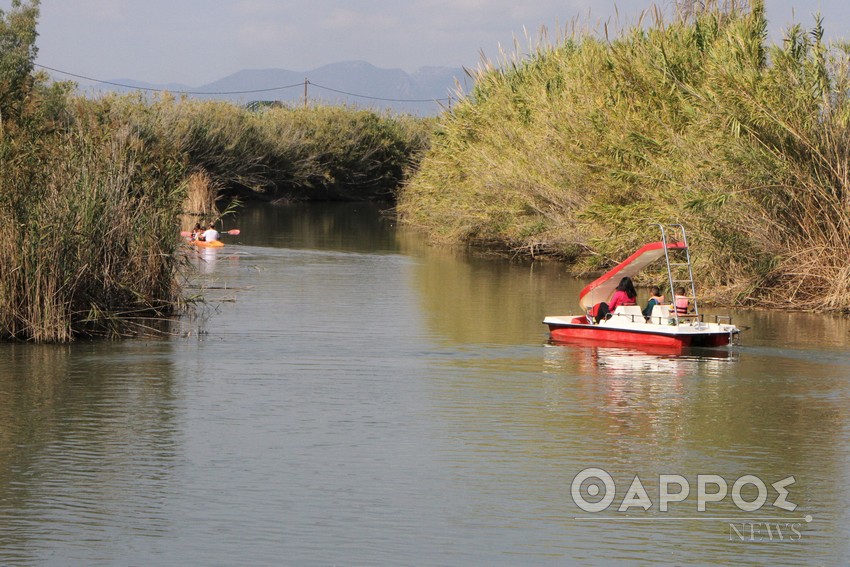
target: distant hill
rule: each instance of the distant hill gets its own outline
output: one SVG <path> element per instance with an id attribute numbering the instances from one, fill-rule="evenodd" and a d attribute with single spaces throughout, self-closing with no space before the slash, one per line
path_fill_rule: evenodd
<path id="1" fill-rule="evenodd" d="M 130 79 L 110 79 L 109 84 L 80 82 L 80 90 L 89 95 L 107 92 L 129 92 L 135 89 L 168 90 L 175 93 L 186 92 L 193 98 L 229 100 L 243 105 L 253 101 L 279 101 L 291 104 L 302 104 L 304 99 L 304 82 L 308 80 L 307 101 L 328 104 L 347 104 L 364 108 L 385 109 L 419 115 L 435 115 L 447 104 L 450 94 L 454 99 L 458 83 L 465 92 L 468 88 L 469 79 L 462 68 L 424 67 L 410 75 L 402 69 L 381 69 L 361 60 L 326 65 L 310 71 L 294 71 L 282 69 L 252 69 L 240 71 L 213 82 L 195 87 L 174 83 L 165 85 L 145 83 Z"/>

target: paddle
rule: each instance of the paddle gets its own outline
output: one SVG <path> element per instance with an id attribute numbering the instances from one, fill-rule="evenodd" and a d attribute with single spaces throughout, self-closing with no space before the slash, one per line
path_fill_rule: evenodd
<path id="1" fill-rule="evenodd" d="M 235 235 L 239 235 L 241 231 L 238 229 L 232 229 L 232 230 L 220 232 L 220 234 Z M 189 231 L 181 231 L 180 235 L 186 237 L 191 236 L 193 232 Z"/>

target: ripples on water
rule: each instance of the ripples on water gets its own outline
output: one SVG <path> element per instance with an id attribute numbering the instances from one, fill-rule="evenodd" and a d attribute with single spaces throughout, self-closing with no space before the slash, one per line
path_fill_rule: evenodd
<path id="1" fill-rule="evenodd" d="M 605 346 L 547 344 L 543 315 L 569 312 L 581 284 L 563 276 L 556 265 L 528 265 L 425 247 L 412 235 L 398 231 L 361 206 L 248 210 L 238 222 L 244 236 L 223 249 L 196 257 L 208 305 L 182 320 L 176 338 L 50 347 L 4 344 L 0 350 L 0 563 L 20 565 L 331 565 L 844 564 L 848 558 L 847 476 L 848 326 L 845 320 L 797 314 L 739 313 L 738 322 L 752 327 L 740 348 L 668 354 Z M 696 474 L 719 474 L 731 482 L 743 474 L 756 474 L 771 482 L 795 474 L 790 499 L 801 507 L 787 517 L 814 516 L 797 542 L 731 542 L 728 522 L 666 519 L 697 516 L 694 495 L 665 515 L 658 510 L 658 474 L 686 475 L 694 493 Z M 569 485 L 578 472 L 587 467 L 604 468 L 617 480 L 618 497 L 603 521 L 572 503 Z M 634 475 L 639 475 L 655 505 L 650 511 L 615 512 Z M 745 517 L 727 501 L 711 512 L 718 516 Z"/>

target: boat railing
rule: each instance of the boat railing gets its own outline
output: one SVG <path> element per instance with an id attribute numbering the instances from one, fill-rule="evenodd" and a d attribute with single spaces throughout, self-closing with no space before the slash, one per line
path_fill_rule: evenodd
<path id="1" fill-rule="evenodd" d="M 717 314 L 713 317 L 715 318 L 715 322 L 716 324 L 720 324 L 722 320 L 728 321 L 727 322 L 728 326 L 733 324 L 733 320 L 731 315 L 717 315 Z"/>
<path id="2" fill-rule="evenodd" d="M 655 315 L 643 317 L 640 317 L 648 323 L 652 323 L 660 325 L 675 325 L 686 322 L 695 323 L 703 323 L 704 319 L 703 315 L 692 314 L 684 315 L 679 315 L 678 318 L 673 314 L 663 316 Z"/>

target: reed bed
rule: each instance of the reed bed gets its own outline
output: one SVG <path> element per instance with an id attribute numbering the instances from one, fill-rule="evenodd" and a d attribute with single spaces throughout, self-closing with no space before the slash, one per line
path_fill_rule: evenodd
<path id="1" fill-rule="evenodd" d="M 172 147 L 177 148 L 192 170 L 206 176 L 209 183 L 225 194 L 272 200 L 343 200 L 394 199 L 394 194 L 413 162 L 427 147 L 431 125 L 428 120 L 404 115 L 391 115 L 348 107 L 269 107 L 255 112 L 227 102 L 179 99 L 166 95 L 150 102 L 139 96 L 110 96 L 86 103 L 105 120 L 116 120 L 128 123 L 167 139 Z"/>
<path id="2" fill-rule="evenodd" d="M 198 223 L 205 229 L 210 223 L 214 223 L 227 214 L 229 210 L 222 210 L 219 206 L 219 202 L 222 198 L 220 193 L 221 187 L 204 169 L 196 169 L 185 179 L 186 191 L 180 218 L 180 225 L 181 231 L 192 231 Z M 228 209 L 234 209 L 238 207 L 239 202 L 231 201 Z"/>
<path id="3" fill-rule="evenodd" d="M 176 211 L 182 199 L 181 170 L 178 166 L 168 175 L 162 175 L 164 164 L 142 161 L 139 138 L 126 127 L 98 136 L 76 129 L 54 135 L 39 154 L 24 156 L 31 162 L 24 166 L 3 161 L 0 179 L 0 338 L 43 342 L 67 342 L 80 335 L 103 336 L 124 336 L 146 325 L 146 319 L 171 313 L 178 297 L 175 283 Z M 147 168 L 157 167 L 158 175 L 152 176 Z"/>
<path id="4" fill-rule="evenodd" d="M 528 57 L 505 56 L 498 65 L 485 63 L 476 71 L 473 92 L 442 117 L 418 170 L 401 192 L 398 210 L 403 221 L 423 228 L 439 241 L 493 244 L 514 252 L 557 255 L 568 260 L 576 273 L 589 273 L 613 264 L 644 242 L 659 237 L 654 222 L 686 224 L 695 247 L 697 279 L 705 285 L 700 294 L 719 302 L 834 310 L 850 308 L 847 250 L 850 243 L 850 198 L 848 180 L 850 145 L 850 46 L 824 43 L 820 20 L 809 29 L 793 25 L 781 45 L 768 45 L 763 1 L 716 2 L 665 21 L 658 10 L 614 39 L 576 31 L 555 44 L 539 43 Z"/>
<path id="5" fill-rule="evenodd" d="M 0 50 L 0 265 L 0 338 L 41 342 L 65 342 L 81 335 L 113 336 L 126 334 L 145 326 L 145 317 L 165 315 L 174 308 L 177 291 L 175 284 L 176 211 L 182 199 L 185 166 L 160 139 L 120 122 L 102 122 L 71 99 L 72 84 L 50 83 L 45 75 L 33 72 L 38 1 L 26 3 L 14 2 L 9 13 L 0 11 L 0 43 L 9 48 Z"/>

